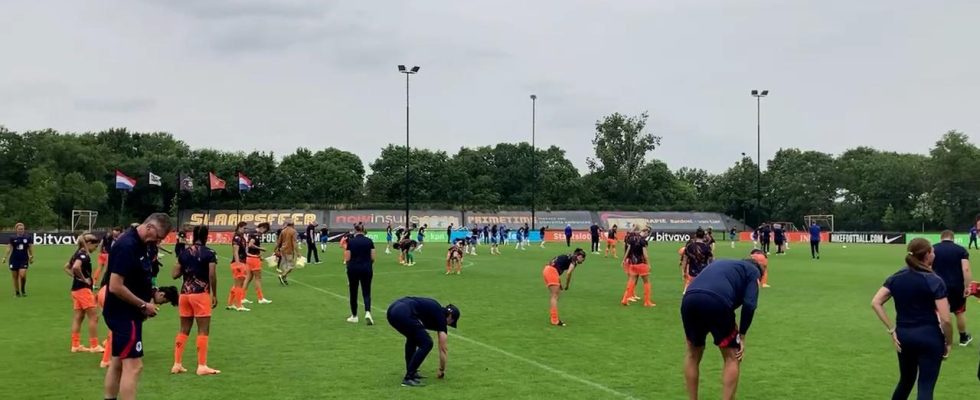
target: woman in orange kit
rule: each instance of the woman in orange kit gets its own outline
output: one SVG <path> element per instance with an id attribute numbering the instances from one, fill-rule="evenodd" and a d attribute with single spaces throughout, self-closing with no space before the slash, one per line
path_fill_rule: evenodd
<path id="1" fill-rule="evenodd" d="M 98 316 L 93 288 L 94 280 L 92 274 L 92 263 L 91 254 L 98 247 L 100 240 L 93 234 L 86 232 L 79 236 L 77 240 L 77 249 L 65 267 L 65 272 L 73 278 L 71 293 L 74 312 L 71 329 L 71 352 L 103 352 L 104 348 L 100 346 L 97 334 Z M 81 342 L 81 326 L 86 317 L 88 318 L 89 340 L 89 347 L 82 347 Z"/>
<path id="2" fill-rule="evenodd" d="M 179 302 L 180 328 L 175 340 L 174 364 L 171 370 L 172 375 L 188 371 L 182 365 L 183 350 L 192 326 L 196 322 L 198 330 L 196 339 L 198 362 L 196 375 L 214 375 L 221 372 L 207 366 L 208 340 L 212 310 L 217 306 L 216 257 L 215 252 L 206 246 L 208 230 L 207 226 L 195 226 L 193 244 L 180 255 L 172 273 L 174 279 L 183 278 Z"/>

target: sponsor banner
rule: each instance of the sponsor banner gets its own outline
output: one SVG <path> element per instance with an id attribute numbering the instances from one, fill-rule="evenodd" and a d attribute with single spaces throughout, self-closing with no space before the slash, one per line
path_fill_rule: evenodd
<path id="1" fill-rule="evenodd" d="M 67 232 L 31 233 L 29 232 L 25 235 L 31 238 L 31 244 L 35 246 L 60 245 L 76 245 L 77 237 L 83 232 Z M 15 232 L 12 231 L 8 232 L 0 232 L 0 246 L 4 246 L 2 251 L 5 251 L 10 239 L 16 236 Z M 91 232 L 101 239 L 105 232 Z"/>
<path id="2" fill-rule="evenodd" d="M 933 244 L 939 243 L 941 241 L 939 233 L 906 233 L 906 242 L 918 238 L 922 238 L 928 240 Z M 957 244 L 963 246 L 968 246 L 969 235 L 955 235 L 953 241 Z"/>
<path id="3" fill-rule="evenodd" d="M 564 230 L 548 230 L 545 235 L 546 241 L 551 242 L 564 242 L 566 238 Z M 571 238 L 571 241 L 576 242 L 590 242 L 591 238 L 590 233 L 586 230 L 573 230 Z"/>
<path id="4" fill-rule="evenodd" d="M 404 210 L 338 210 L 329 212 L 329 218 L 328 229 L 349 229 L 357 223 L 363 223 L 367 230 L 384 230 L 389 224 L 394 228 L 404 225 L 405 219 Z M 462 215 L 459 211 L 443 210 L 412 210 L 410 214 L 410 223 L 420 226 L 427 224 L 430 230 L 445 229 L 451 224 L 456 227 L 460 226 L 462 219 Z"/>
<path id="5" fill-rule="evenodd" d="M 575 229 L 588 229 L 592 222 L 592 213 L 588 211 L 536 211 L 534 216 L 536 229 L 544 226 L 553 229 L 562 229 L 569 224 Z M 531 211 L 509 211 L 492 213 L 476 212 L 465 212 L 466 226 L 502 225 L 517 227 L 526 224 L 531 225 Z"/>
<path id="6" fill-rule="evenodd" d="M 906 244 L 907 235 L 903 233 L 869 232 L 835 232 L 830 234 L 830 242 L 848 244 Z"/>
<path id="7" fill-rule="evenodd" d="M 704 229 L 711 228 L 718 234 L 727 230 L 723 216 L 718 213 L 678 212 L 623 212 L 603 211 L 598 213 L 600 225 L 607 229 L 613 225 L 617 225 L 622 230 L 630 230 L 634 227 L 649 227 L 652 231 L 667 232 L 695 232 L 699 227 Z"/>
<path id="8" fill-rule="evenodd" d="M 787 238 L 790 243 L 796 242 L 803 243 L 809 243 L 811 240 L 811 236 L 809 232 L 795 231 L 789 231 L 791 232 L 786 232 Z M 739 241 L 752 241 L 752 231 L 739 232 Z M 821 232 L 820 237 L 820 242 L 830 242 L 830 232 Z M 716 240 L 720 239 L 716 233 Z"/>
<path id="9" fill-rule="evenodd" d="M 271 227 L 271 231 L 275 231 L 284 226 L 289 222 L 293 222 L 296 226 L 298 231 L 303 231 L 305 226 L 311 223 L 322 224 L 325 219 L 325 212 L 318 210 L 244 210 L 240 211 L 230 210 L 213 210 L 209 212 L 197 210 L 198 211 L 181 211 L 180 226 L 187 226 L 208 225 L 211 231 L 234 231 L 236 225 L 240 222 L 248 223 L 250 229 L 259 223 L 268 222 Z"/>
<path id="10" fill-rule="evenodd" d="M 694 232 L 671 232 L 655 231 L 651 231 L 650 235 L 648 240 L 652 241 L 663 242 L 686 242 L 690 240 L 694 237 Z"/>

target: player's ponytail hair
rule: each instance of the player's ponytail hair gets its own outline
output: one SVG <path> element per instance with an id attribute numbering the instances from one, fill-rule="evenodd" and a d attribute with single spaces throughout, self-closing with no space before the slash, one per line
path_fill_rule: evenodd
<path id="1" fill-rule="evenodd" d="M 209 229 L 206 225 L 199 225 L 194 227 L 193 232 L 193 240 L 194 244 L 203 246 L 207 244 Z"/>
<path id="2" fill-rule="evenodd" d="M 907 245 L 907 254 L 905 258 L 906 265 L 912 270 L 924 272 L 932 272 L 931 268 L 926 261 L 928 256 L 932 250 L 932 246 L 930 242 L 923 238 L 915 238 Z"/>
<path id="3" fill-rule="evenodd" d="M 76 242 L 77 249 L 81 250 L 88 251 L 86 244 L 98 244 L 98 238 L 91 233 L 86 231 L 81 234 L 77 237 Z"/>

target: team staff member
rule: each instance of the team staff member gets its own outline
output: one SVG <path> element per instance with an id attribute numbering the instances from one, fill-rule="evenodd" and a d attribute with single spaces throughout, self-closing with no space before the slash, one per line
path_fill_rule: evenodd
<path id="1" fill-rule="evenodd" d="M 33 263 L 34 257 L 32 241 L 25 233 L 25 226 L 22 222 L 15 225 L 16 236 L 10 238 L 8 248 L 5 256 L 2 262 L 9 260 L 8 264 L 16 294 L 16 297 L 26 297 L 27 268 Z"/>
<path id="2" fill-rule="evenodd" d="M 770 252 L 770 243 L 772 231 L 771 227 L 768 223 L 764 223 L 759 230 L 759 234 L 761 249 L 768 255 Z"/>
<path id="3" fill-rule="evenodd" d="M 591 250 L 593 254 L 598 255 L 599 253 L 599 241 L 601 228 L 595 223 L 589 227 L 591 243 Z"/>
<path id="4" fill-rule="evenodd" d="M 571 224 L 567 224 L 564 230 L 564 232 L 566 240 L 566 247 L 570 247 L 570 244 L 572 237 L 573 232 Z"/>
<path id="5" fill-rule="evenodd" d="M 387 319 L 390 325 L 406 338 L 405 351 L 406 373 L 402 382 L 402 386 L 423 386 L 420 380 L 425 378 L 417 372 L 434 345 L 426 330 L 436 331 L 438 336 L 440 366 L 438 371 L 437 378 L 444 379 L 448 358 L 448 326 L 456 328 L 460 315 L 460 310 L 455 306 L 451 304 L 444 307 L 434 299 L 417 297 L 403 297 L 393 302 L 387 309 Z"/>
<path id="6" fill-rule="evenodd" d="M 773 233 L 774 241 L 777 247 L 777 254 L 785 254 L 785 247 L 784 249 L 786 239 L 785 236 L 785 232 L 781 224 L 774 225 Z"/>
<path id="7" fill-rule="evenodd" d="M 626 242 L 627 248 L 623 262 L 625 267 L 628 271 L 628 277 L 627 286 L 621 301 L 624 306 L 628 306 L 630 301 L 634 297 L 636 281 L 638 277 L 643 280 L 644 296 L 644 307 L 653 307 L 657 305 L 651 301 L 652 293 L 652 288 L 649 279 L 650 270 L 648 252 L 647 247 L 648 243 L 647 238 L 649 234 L 649 229 L 644 229 L 638 234 L 627 235 Z"/>
<path id="8" fill-rule="evenodd" d="M 551 260 L 544 268 L 542 272 L 546 285 L 550 293 L 550 323 L 555 326 L 567 326 L 564 322 L 560 320 L 558 312 L 558 301 L 561 290 L 569 291 L 571 278 L 575 267 L 583 263 L 586 257 L 585 251 L 580 248 L 576 248 L 573 253 L 566 255 L 560 255 Z M 567 271 L 565 286 L 561 285 L 560 276 Z"/>
<path id="9" fill-rule="evenodd" d="M 152 291 L 153 303 L 160 305 L 169 303 L 174 307 L 178 307 L 179 297 L 179 293 L 177 288 L 173 286 L 166 286 L 153 289 Z M 100 287 L 96 296 L 96 300 L 99 308 L 104 310 L 105 302 L 105 298 L 109 282 L 110 274 L 106 273 L 99 285 Z M 112 336 L 110 331 L 103 345 L 105 349 L 100 364 L 100 368 L 107 368 L 110 364 L 112 348 Z"/>
<path id="10" fill-rule="evenodd" d="M 194 240 L 193 245 L 180 254 L 172 272 L 172 279 L 183 278 L 179 300 L 180 328 L 175 340 L 174 363 L 170 373 L 175 374 L 187 372 L 182 363 L 183 351 L 192 326 L 196 322 L 198 328 L 196 340 L 198 361 L 196 375 L 214 375 L 221 372 L 207 366 L 207 359 L 210 323 L 212 311 L 217 305 L 217 290 L 216 267 L 217 261 L 215 252 L 206 246 L 208 235 L 208 226 L 200 225 L 194 228 Z"/>
<path id="11" fill-rule="evenodd" d="M 100 281 L 102 270 L 107 266 L 109 251 L 113 242 L 119 235 L 122 228 L 114 227 L 102 237 L 98 260 L 98 264 L 93 277 L 95 281 Z"/>
<path id="12" fill-rule="evenodd" d="M 953 338 L 947 289 L 942 279 L 933 272 L 932 267 L 935 255 L 928 240 L 916 238 L 907 245 L 906 267 L 887 278 L 872 300 L 872 307 L 877 316 L 884 324 L 898 353 L 900 376 L 899 382 L 891 399 L 907 399 L 918 379 L 918 399 L 932 399 L 935 386 L 938 379 L 942 362 L 949 354 Z M 895 299 L 896 323 L 893 327 L 883 307 L 891 298 Z"/>
<path id="13" fill-rule="evenodd" d="M 972 274 L 970 269 L 969 254 L 968 250 L 954 242 L 954 232 L 947 230 L 942 232 L 940 236 L 941 242 L 934 246 L 934 260 L 931 268 L 943 281 L 947 289 L 949 309 L 956 317 L 959 336 L 959 345 L 966 347 L 974 339 L 967 331 L 966 310 L 966 300 L 970 297 L 971 292 L 967 284 L 972 281 Z"/>
<path id="14" fill-rule="evenodd" d="M 161 213 L 156 213 L 149 216 L 143 223 L 121 235 L 110 250 L 108 269 L 110 276 L 108 292 L 106 296 L 103 316 L 112 334 L 112 358 L 106 373 L 104 385 L 105 398 L 129 400 L 136 398 L 137 387 L 142 366 L 143 347 L 142 340 L 142 324 L 145 319 L 156 316 L 159 307 L 149 301 L 154 297 L 150 278 L 151 260 L 148 254 L 148 246 L 156 244 L 165 238 L 171 229 L 171 224 L 168 215 Z"/>
<path id="15" fill-rule="evenodd" d="M 751 325 L 758 302 L 759 289 L 758 282 L 762 272 L 762 266 L 768 264 L 765 255 L 759 250 L 753 250 L 748 260 L 719 260 L 708 266 L 690 285 L 682 300 L 681 315 L 687 342 L 687 353 L 685 363 L 686 385 L 690 400 L 698 400 L 699 382 L 699 367 L 705 347 L 707 333 L 711 333 L 724 359 L 722 378 L 722 399 L 734 399 L 740 371 L 740 365 L 745 349 L 745 337 Z M 741 307 L 741 320 L 736 324 L 735 310 Z"/>
<path id="16" fill-rule="evenodd" d="M 289 221 L 278 237 L 277 246 L 277 252 L 280 256 L 279 269 L 279 280 L 282 285 L 288 286 L 288 274 L 292 272 L 296 264 L 297 256 L 297 234 L 294 223 Z"/>
<path id="17" fill-rule="evenodd" d="M 261 247 L 262 238 L 270 229 L 269 223 L 263 222 L 258 225 L 255 232 L 248 236 L 246 264 L 248 268 L 248 273 L 244 287 L 246 294 L 250 283 L 254 282 L 257 298 L 259 304 L 270 304 L 271 300 L 265 298 L 262 289 L 262 260 L 261 256 L 265 249 Z M 243 303 L 252 303 L 246 299 L 243 299 Z"/>
<path id="18" fill-rule="evenodd" d="M 100 240 L 93 234 L 86 232 L 78 237 L 76 251 L 65 266 L 65 272 L 72 277 L 71 294 L 74 312 L 71 328 L 71 352 L 103 352 L 104 348 L 98 344 L 98 315 L 96 311 L 96 303 L 93 291 L 93 283 L 91 254 L 98 247 Z M 88 318 L 89 340 L 89 347 L 81 347 L 81 324 L 86 317 Z"/>
<path id="19" fill-rule="evenodd" d="M 357 225 L 353 236 L 348 242 L 348 246 L 344 254 L 348 279 L 351 315 L 346 321 L 352 323 L 358 323 L 358 303 L 357 298 L 359 285 L 362 292 L 365 309 L 365 319 L 368 325 L 373 325 L 374 321 L 371 312 L 371 286 L 373 275 L 373 266 L 376 256 L 375 246 L 372 240 L 365 236 L 365 230 L 363 225 Z"/>
<path id="20" fill-rule="evenodd" d="M 810 225 L 809 231 L 810 237 L 811 259 L 820 259 L 820 252 L 819 247 L 821 240 L 821 227 L 815 222 Z"/>
<path id="21" fill-rule="evenodd" d="M 307 246 L 307 259 L 309 262 L 319 264 L 320 262 L 318 253 L 314 239 L 315 239 L 316 231 L 317 224 L 315 222 L 307 225 L 305 233 L 306 242 Z"/>

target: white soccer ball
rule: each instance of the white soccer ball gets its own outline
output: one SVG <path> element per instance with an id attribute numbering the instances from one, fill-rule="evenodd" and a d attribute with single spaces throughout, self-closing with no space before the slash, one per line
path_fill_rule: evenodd
<path id="1" fill-rule="evenodd" d="M 845 245 L 844 245 L 841 247 L 845 249 L 848 247 Z"/>

